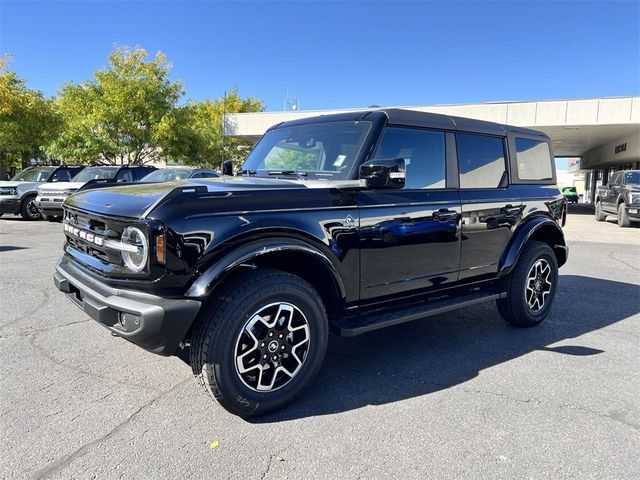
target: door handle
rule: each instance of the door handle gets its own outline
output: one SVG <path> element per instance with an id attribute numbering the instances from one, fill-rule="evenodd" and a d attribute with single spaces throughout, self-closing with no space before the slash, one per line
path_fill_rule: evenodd
<path id="1" fill-rule="evenodd" d="M 459 213 L 455 211 L 447 209 L 439 209 L 433 213 L 433 218 L 440 221 L 445 221 L 457 219 L 459 215 Z"/>
<path id="2" fill-rule="evenodd" d="M 501 212 L 502 214 L 511 215 L 518 215 L 522 213 L 523 207 L 524 206 L 519 206 L 515 207 L 510 204 L 508 204 L 501 208 Z"/>

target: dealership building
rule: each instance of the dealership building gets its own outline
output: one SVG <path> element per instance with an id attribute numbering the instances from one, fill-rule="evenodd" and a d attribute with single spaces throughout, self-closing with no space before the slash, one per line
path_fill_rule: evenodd
<path id="1" fill-rule="evenodd" d="M 597 186 L 606 183 L 613 170 L 640 169 L 640 97 L 604 97 L 602 98 L 521 102 L 497 102 L 474 104 L 420 106 L 399 107 L 412 110 L 472 118 L 534 129 L 545 132 L 552 140 L 555 157 L 570 157 L 569 172 L 583 172 L 585 195 L 585 200 L 592 201 Z M 240 137 L 255 141 L 271 126 L 284 121 L 348 111 L 367 110 L 358 109 L 240 113 L 225 115 L 225 135 Z"/>

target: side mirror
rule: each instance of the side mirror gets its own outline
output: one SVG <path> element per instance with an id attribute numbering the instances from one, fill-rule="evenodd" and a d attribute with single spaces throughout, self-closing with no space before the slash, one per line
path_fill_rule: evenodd
<path id="1" fill-rule="evenodd" d="M 222 174 L 232 176 L 233 174 L 233 161 L 231 160 L 225 160 L 222 164 Z"/>
<path id="2" fill-rule="evenodd" d="M 361 165 L 359 169 L 359 179 L 365 180 L 368 188 L 402 188 L 405 184 L 405 162 L 403 158 L 395 158 L 393 159 L 373 159 Z"/>

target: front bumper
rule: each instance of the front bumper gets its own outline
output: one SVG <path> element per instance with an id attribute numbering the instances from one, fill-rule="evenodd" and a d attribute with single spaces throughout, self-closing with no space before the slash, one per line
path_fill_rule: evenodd
<path id="1" fill-rule="evenodd" d="M 63 215 L 63 209 L 62 205 L 64 201 L 67 197 L 43 194 L 38 194 L 36 201 L 36 206 L 43 214 L 51 216 L 59 216 Z"/>
<path id="2" fill-rule="evenodd" d="M 20 202 L 19 198 L 15 197 L 6 197 L 4 198 L 0 197 L 0 213 L 3 214 L 7 213 L 10 214 L 18 214 L 20 211 Z"/>
<path id="3" fill-rule="evenodd" d="M 71 301 L 93 319 L 107 328 L 113 333 L 151 352 L 165 356 L 172 355 L 187 333 L 200 309 L 201 302 L 188 299 L 169 299 L 140 292 L 113 288 L 87 274 L 64 257 L 57 265 L 54 275 L 54 283 Z"/>
<path id="4" fill-rule="evenodd" d="M 636 221 L 640 221 L 640 205 L 638 205 L 634 203 L 632 207 L 627 207 L 627 215 L 629 219 Z"/>

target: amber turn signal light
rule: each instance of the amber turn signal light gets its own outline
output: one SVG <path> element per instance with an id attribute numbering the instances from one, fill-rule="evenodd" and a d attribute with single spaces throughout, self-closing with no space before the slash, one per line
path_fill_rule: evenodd
<path id="1" fill-rule="evenodd" d="M 156 252 L 156 261 L 161 264 L 166 264 L 165 249 L 165 238 L 164 234 L 161 234 L 156 237 L 155 254 Z"/>

